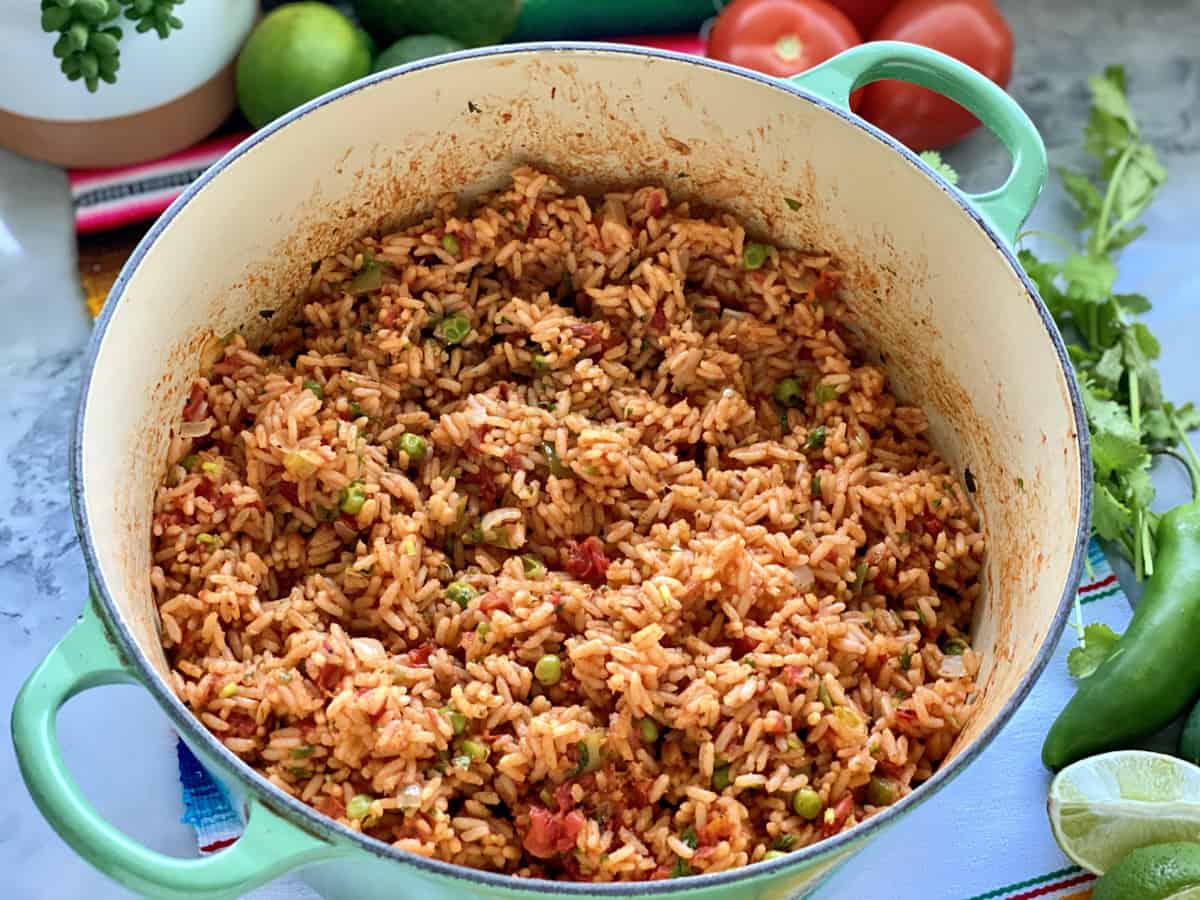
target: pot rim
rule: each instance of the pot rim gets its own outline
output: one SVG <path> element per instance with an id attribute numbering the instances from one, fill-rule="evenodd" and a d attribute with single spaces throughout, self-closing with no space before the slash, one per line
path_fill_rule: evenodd
<path id="1" fill-rule="evenodd" d="M 275 120 L 234 147 L 190 185 L 155 222 L 125 263 L 97 320 L 84 358 L 85 368 L 70 451 L 70 490 L 75 526 L 106 630 L 180 734 L 224 767 L 221 777 L 233 776 L 271 810 L 305 831 L 384 859 L 416 867 L 426 873 L 506 892 L 615 897 L 646 896 L 712 889 L 743 881 L 764 879 L 838 853 L 848 851 L 936 794 L 982 753 L 1023 702 L 1050 659 L 1067 618 L 1085 562 L 1090 530 L 1092 491 L 1089 436 L 1082 401 L 1061 333 L 1011 248 L 958 191 L 926 169 L 913 151 L 851 112 L 788 81 L 702 57 L 634 45 L 569 41 L 511 44 L 462 51 L 376 73 L 325 94 Z M 529 53 L 653 57 L 706 68 L 784 92 L 823 109 L 864 132 L 920 170 L 938 188 L 945 192 L 991 241 L 1033 299 L 1064 375 L 1075 422 L 1075 436 L 1080 458 L 1080 490 L 1073 555 L 1058 606 L 1033 662 L 999 713 L 968 746 L 901 801 L 844 832 L 778 858 L 720 872 L 659 881 L 596 883 L 523 878 L 421 857 L 341 825 L 278 788 L 229 750 L 191 713 L 154 668 L 123 619 L 102 572 L 91 535 L 83 473 L 83 439 L 91 381 L 109 323 L 133 273 L 182 209 L 229 165 L 286 126 L 320 108 L 367 87 L 417 71 L 462 61 Z"/>

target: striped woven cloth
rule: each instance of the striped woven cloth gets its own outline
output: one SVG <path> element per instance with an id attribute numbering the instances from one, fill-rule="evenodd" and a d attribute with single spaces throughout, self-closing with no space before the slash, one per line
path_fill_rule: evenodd
<path id="1" fill-rule="evenodd" d="M 895 826 L 877 836 L 812 895 L 812 900 L 881 896 L 880 885 L 887 882 L 889 900 L 1088 900 L 1093 876 L 1070 863 L 1053 842 L 1044 807 L 1050 777 L 1040 764 L 1040 743 L 1051 722 L 1074 690 L 1066 669 L 1066 655 L 1076 642 L 1074 628 L 1067 627 L 1050 663 L 1019 711 L 981 756 L 957 779 Z M 195 827 L 200 852 L 210 852 L 230 843 L 240 832 L 242 822 L 223 789 L 180 742 L 178 750 L 186 821 Z M 1089 546 L 1088 568 L 1078 593 L 1085 622 L 1104 622 L 1117 631 L 1123 630 L 1132 614 L 1130 606 L 1098 544 Z M 313 896 L 298 882 L 272 894 L 299 899 Z"/>

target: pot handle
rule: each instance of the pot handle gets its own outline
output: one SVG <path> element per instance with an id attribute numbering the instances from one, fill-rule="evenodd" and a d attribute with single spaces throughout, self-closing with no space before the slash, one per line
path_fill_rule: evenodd
<path id="1" fill-rule="evenodd" d="M 108 637 L 94 605 L 90 602 L 79 620 L 27 679 L 15 700 L 11 722 L 14 746 L 23 778 L 37 806 L 58 834 L 87 861 L 124 885 L 144 895 L 166 898 L 220 898 L 237 896 L 299 866 L 337 855 L 334 846 L 292 825 L 255 800 L 249 800 L 245 832 L 231 847 L 202 858 L 176 858 L 147 849 L 103 819 L 80 791 L 64 765 L 57 741 L 56 720 L 58 711 L 72 696 L 97 686 L 138 681 Z"/>
<path id="2" fill-rule="evenodd" d="M 1022 108 L 1001 87 L 967 65 L 940 52 L 904 42 L 880 41 L 856 46 L 807 71 L 788 79 L 793 84 L 848 111 L 851 92 L 874 81 L 894 79 L 922 86 L 954 100 L 980 119 L 1002 142 L 1012 158 L 1012 169 L 1006 181 L 998 189 L 978 194 L 960 192 L 1003 239 L 1011 245 L 1036 202 L 1047 177 L 1047 153 L 1037 129 Z"/>

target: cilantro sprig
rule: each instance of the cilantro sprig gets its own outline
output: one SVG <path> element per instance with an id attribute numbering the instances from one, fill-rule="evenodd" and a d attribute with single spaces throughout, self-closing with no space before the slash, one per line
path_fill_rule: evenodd
<path id="1" fill-rule="evenodd" d="M 1159 342 L 1137 317 L 1150 309 L 1150 301 L 1140 294 L 1116 293 L 1117 253 L 1146 231 L 1138 222 L 1167 176 L 1152 146 L 1143 139 L 1126 96 L 1124 69 L 1112 66 L 1088 81 L 1092 102 L 1084 137 L 1085 148 L 1095 163 L 1088 172 L 1059 169 L 1061 181 L 1079 214 L 1079 233 L 1074 240 L 1055 239 L 1071 251 L 1062 261 L 1042 260 L 1026 247 L 1018 257 L 1062 330 L 1070 339 L 1068 350 L 1079 381 L 1089 425 L 1094 467 L 1093 529 L 1102 538 L 1112 542 L 1131 563 L 1138 579 L 1153 573 L 1154 539 L 1158 516 L 1150 508 L 1155 495 L 1150 473 L 1154 453 L 1178 446 L 1180 429 L 1173 426 L 1172 419 L 1185 431 L 1200 426 L 1200 416 L 1190 403 L 1179 408 L 1165 400 L 1155 362 L 1160 352 Z"/>

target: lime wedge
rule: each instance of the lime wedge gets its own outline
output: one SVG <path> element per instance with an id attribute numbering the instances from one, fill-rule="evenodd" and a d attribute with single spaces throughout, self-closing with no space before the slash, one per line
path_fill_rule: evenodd
<path id="1" fill-rule="evenodd" d="M 1166 755 L 1136 750 L 1112 752 L 1084 759 L 1060 771 L 1051 783 L 1048 800 L 1048 813 L 1054 837 L 1065 854 L 1081 867 L 1101 875 L 1133 850 L 1155 844 L 1182 841 L 1200 841 L 1200 767 Z"/>
<path id="2" fill-rule="evenodd" d="M 1200 896 L 1200 844 L 1188 842 L 1175 842 L 1146 847 L 1135 850 L 1123 858 L 1095 883 L 1092 894 L 1093 900 L 1197 900 Z"/>

